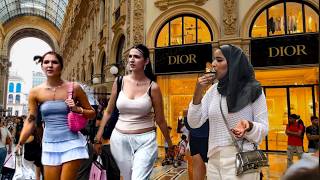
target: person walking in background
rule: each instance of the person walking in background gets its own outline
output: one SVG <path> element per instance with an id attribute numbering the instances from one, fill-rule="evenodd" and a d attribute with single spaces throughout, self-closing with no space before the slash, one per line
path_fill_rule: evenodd
<path id="1" fill-rule="evenodd" d="M 312 124 L 306 128 L 306 135 L 308 139 L 309 142 L 308 147 L 308 152 L 310 153 L 317 152 L 315 151 L 319 150 L 319 121 L 318 117 L 314 116 L 311 117 L 311 122 Z"/>
<path id="2" fill-rule="evenodd" d="M 209 121 L 206 121 L 201 127 L 197 128 L 191 128 L 188 123 L 187 118 L 185 118 L 184 123 L 186 127 L 189 131 L 190 132 L 189 137 L 189 141 L 190 151 L 192 158 L 192 164 L 193 180 L 204 180 L 206 176 L 206 164 L 208 161 L 207 154 L 208 150 L 208 146 L 209 126 Z"/>
<path id="3" fill-rule="evenodd" d="M 209 123 L 209 143 L 208 154 L 207 179 L 212 179 L 216 180 L 223 179 L 228 179 L 259 180 L 259 171 L 236 176 L 236 165 L 235 167 L 237 149 L 233 143 L 232 138 L 229 132 L 231 128 L 232 135 L 236 137 L 243 146 L 244 151 L 254 150 L 254 144 L 257 146 L 268 133 L 268 116 L 265 96 L 259 82 L 255 79 L 253 67 L 249 62 L 243 51 L 238 47 L 231 45 L 224 45 L 219 48 L 214 50 L 214 59 L 212 63 L 213 67 L 216 72 L 215 77 L 214 75 L 206 74 L 198 78 L 193 98 L 189 105 L 188 112 L 188 117 L 187 121 L 191 128 L 200 128 L 208 119 Z M 230 127 L 227 126 L 223 118 L 222 113 L 223 113 Z M 208 86 L 212 86 L 207 91 L 203 97 L 203 92 Z M 212 84 L 216 78 L 220 82 Z"/>
<path id="4" fill-rule="evenodd" d="M 303 152 L 303 142 L 301 138 L 302 133 L 304 128 L 304 126 L 298 123 L 299 117 L 299 116 L 295 114 L 291 114 L 288 118 L 288 124 L 286 127 L 286 134 L 288 137 L 287 157 L 287 168 L 289 168 L 293 163 L 293 157 L 294 153 L 297 153 L 298 158 L 301 159 L 301 156 Z"/>
<path id="5" fill-rule="evenodd" d="M 1 116 L 0 119 L 0 176 L 2 173 L 2 169 L 4 165 L 4 160 L 5 162 L 6 155 L 11 153 L 12 145 L 11 139 L 11 135 L 8 129 L 4 126 L 3 122 L 3 118 Z M 8 151 L 6 146 L 6 145 L 8 145 Z"/>
<path id="6" fill-rule="evenodd" d="M 67 121 L 67 114 L 71 111 L 82 114 L 86 119 L 91 119 L 95 116 L 95 112 L 89 103 L 89 102 L 85 93 L 79 84 L 65 81 L 61 78 L 61 74 L 63 67 L 63 58 L 56 52 L 51 51 L 46 53 L 41 57 L 36 57 L 41 66 L 43 71 L 47 78 L 45 82 L 35 87 L 30 90 L 28 103 L 29 107 L 29 111 L 22 130 L 18 144 L 16 147 L 17 150 L 21 149 L 21 146 L 25 144 L 35 127 L 37 114 L 41 113 L 45 126 L 43 134 L 42 147 L 42 155 L 41 160 L 44 167 L 44 180 L 70 180 L 75 179 L 78 169 L 81 164 L 82 160 L 88 158 L 88 154 L 86 146 L 87 143 L 83 135 L 79 132 L 73 132 L 69 129 Z M 73 86 L 72 99 L 68 99 L 68 90 L 70 86 Z M 40 109 L 38 113 L 38 106 L 40 106 Z"/>
<path id="7" fill-rule="evenodd" d="M 158 155 L 158 149 L 156 140 L 155 123 L 156 122 L 163 134 L 169 146 L 169 151 L 173 150 L 172 143 L 164 116 L 162 95 L 159 87 L 155 81 L 152 71 L 149 54 L 149 50 L 146 46 L 139 44 L 130 49 L 128 59 L 128 65 L 130 74 L 123 77 L 121 89 L 117 99 L 117 81 L 116 79 L 113 85 L 110 100 L 101 122 L 98 132 L 96 136 L 97 150 L 98 151 L 102 136 L 104 127 L 111 115 L 115 106 L 119 109 L 119 117 L 110 139 L 111 152 L 116 161 L 124 180 L 149 179 L 153 168 L 154 163 Z"/>

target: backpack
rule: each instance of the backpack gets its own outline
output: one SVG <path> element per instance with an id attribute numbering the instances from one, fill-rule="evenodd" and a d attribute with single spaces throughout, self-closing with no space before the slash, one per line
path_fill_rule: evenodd
<path id="1" fill-rule="evenodd" d="M 119 111 L 116 106 L 115 106 L 110 118 L 107 124 L 105 125 L 103 135 L 103 139 L 109 139 L 111 136 L 111 134 L 118 120 L 119 115 Z M 117 79 L 117 91 L 116 102 L 120 93 L 122 84 L 123 76 L 119 76 Z"/>

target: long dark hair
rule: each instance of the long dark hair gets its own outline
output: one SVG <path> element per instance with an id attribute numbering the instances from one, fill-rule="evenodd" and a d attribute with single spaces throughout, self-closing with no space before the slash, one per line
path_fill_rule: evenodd
<path id="1" fill-rule="evenodd" d="M 33 60 L 36 61 L 37 65 L 39 63 L 41 63 L 41 65 L 43 64 L 43 60 L 46 55 L 51 54 L 49 55 L 54 55 L 58 60 L 61 66 L 61 69 L 63 69 L 63 59 L 61 55 L 54 51 L 48 51 L 50 52 L 46 52 L 43 56 L 39 56 L 39 55 L 34 56 Z"/>
<path id="2" fill-rule="evenodd" d="M 137 49 L 143 56 L 145 60 L 149 59 L 149 62 L 146 66 L 144 70 L 145 75 L 150 79 L 150 80 L 155 81 L 155 75 L 153 73 L 152 67 L 150 59 L 150 54 L 149 50 L 145 45 L 141 44 L 138 44 L 134 46 L 133 45 L 132 49 Z"/>

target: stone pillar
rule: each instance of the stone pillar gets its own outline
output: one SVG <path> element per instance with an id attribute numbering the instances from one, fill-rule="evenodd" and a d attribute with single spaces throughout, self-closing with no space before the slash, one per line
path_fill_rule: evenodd
<path id="1" fill-rule="evenodd" d="M 144 0 L 134 0 L 133 11 L 133 21 L 132 25 L 133 33 L 132 32 L 133 38 L 133 44 L 144 43 Z"/>
<path id="2" fill-rule="evenodd" d="M 224 36 L 233 37 L 237 36 L 239 20 L 238 17 L 238 1 L 236 0 L 223 0 L 223 14 L 222 19 L 223 25 L 222 27 Z"/>
<path id="3" fill-rule="evenodd" d="M 8 80 L 9 72 L 9 68 L 11 65 L 7 57 L 0 56 L 0 82 L 3 82 L 1 83 L 0 84 L 0 103 L 1 109 L 5 110 L 6 108 L 7 92 Z"/>

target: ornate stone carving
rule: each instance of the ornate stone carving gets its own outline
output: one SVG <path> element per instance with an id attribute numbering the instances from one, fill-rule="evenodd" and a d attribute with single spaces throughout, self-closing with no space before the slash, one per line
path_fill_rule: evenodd
<path id="1" fill-rule="evenodd" d="M 144 1 L 142 0 L 135 0 L 134 3 L 133 17 L 133 21 L 132 25 L 133 27 L 133 44 L 142 43 L 143 43 L 144 38 L 143 34 L 144 30 Z"/>
<path id="2" fill-rule="evenodd" d="M 231 35 L 236 33 L 237 27 L 237 15 L 236 17 L 237 9 L 237 5 L 235 0 L 224 0 L 223 11 L 224 13 L 223 17 L 224 33 L 227 35 Z"/>
<path id="3" fill-rule="evenodd" d="M 156 0 L 154 3 L 156 7 L 157 7 L 161 10 L 163 10 L 163 11 L 167 9 L 171 6 L 185 3 L 193 2 L 197 5 L 201 6 L 201 5 L 205 4 L 206 1 L 209 1 L 207 0 Z"/>
<path id="4" fill-rule="evenodd" d="M 130 22 L 131 24 L 131 0 L 127 0 L 128 5 L 127 6 L 127 22 L 126 20 L 127 24 L 126 35 L 127 47 L 130 47 L 131 39 L 131 32 L 130 34 L 131 30 L 130 32 L 131 27 Z"/>

